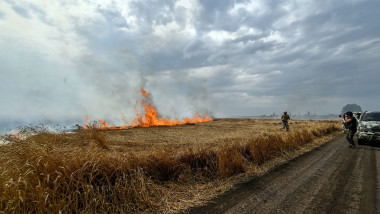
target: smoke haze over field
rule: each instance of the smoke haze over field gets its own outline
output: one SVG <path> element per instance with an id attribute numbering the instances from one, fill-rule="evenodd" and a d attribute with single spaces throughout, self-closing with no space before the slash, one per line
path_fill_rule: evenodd
<path id="1" fill-rule="evenodd" d="M 6 0 L 0 2 L 0 96 L 2 101 L 0 107 L 0 121 L 82 121 L 87 114 L 93 119 L 104 119 L 122 123 L 122 113 L 128 121 L 133 119 L 136 101 L 142 99 L 138 91 L 143 87 L 151 96 L 152 102 L 163 116 L 176 117 L 188 117 L 197 112 L 219 117 L 228 117 L 280 113 L 284 110 L 303 113 L 308 111 L 319 114 L 339 113 L 343 106 L 349 103 L 357 103 L 365 110 L 380 110 L 380 83 L 380 29 L 378 23 L 380 19 L 380 2 L 375 0 L 323 1 L 314 2 L 301 0 L 291 1 L 264 0 L 254 1 L 245 0 L 207 1 L 180 0 L 146 1 L 131 0 L 97 1 L 20 1 Z"/>

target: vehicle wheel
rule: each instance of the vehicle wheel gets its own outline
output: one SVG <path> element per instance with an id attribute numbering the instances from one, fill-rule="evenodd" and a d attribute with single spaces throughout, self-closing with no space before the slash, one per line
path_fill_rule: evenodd
<path id="1" fill-rule="evenodd" d="M 358 139 L 358 145 L 363 145 L 365 143 L 363 139 Z"/>

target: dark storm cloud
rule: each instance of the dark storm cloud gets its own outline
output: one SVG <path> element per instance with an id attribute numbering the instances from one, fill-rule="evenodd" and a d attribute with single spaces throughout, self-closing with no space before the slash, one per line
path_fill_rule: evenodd
<path id="1" fill-rule="evenodd" d="M 7 109 L 17 106 L 22 112 L 21 104 L 36 102 L 36 108 L 29 107 L 32 113 L 36 109 L 50 114 L 43 106 L 60 111 L 73 108 L 80 109 L 77 114 L 73 113 L 72 117 L 89 113 L 101 119 L 118 117 L 120 113 L 132 113 L 136 100 L 140 99 L 138 91 L 142 86 L 148 90 L 161 113 L 178 116 L 197 111 L 211 114 L 211 109 L 216 116 L 269 114 L 286 110 L 291 111 L 325 113 L 339 112 L 346 103 L 359 103 L 365 109 L 380 108 L 379 104 L 373 101 L 379 92 L 380 42 L 380 29 L 377 22 L 380 18 L 380 2 L 368 0 L 358 1 L 281 1 L 277 0 L 263 1 L 218 1 L 214 0 L 198 1 L 153 0 L 149 1 L 114 1 L 110 3 L 94 2 L 60 3 L 49 5 L 40 2 L 20 5 L 13 1 L 1 2 L 0 17 L 0 40 L 8 54 L 0 56 L 7 68 L 7 83 L 0 85 L 24 85 L 19 89 L 11 87 L 17 97 L 24 97 L 25 102 L 21 102 L 7 96 L 11 101 Z M 41 87 L 29 83 L 49 72 L 55 73 L 46 79 L 39 78 Z M 38 75 L 28 74 L 27 67 L 35 65 L 30 71 Z M 41 64 L 32 63 L 37 55 Z M 21 55 L 23 60 L 18 60 Z"/>
<path id="2" fill-rule="evenodd" d="M 24 17 L 25 18 L 29 18 L 30 16 L 28 10 L 25 9 L 25 8 L 18 6 L 13 6 L 13 10 L 19 14 L 20 15 Z"/>
<path id="3" fill-rule="evenodd" d="M 116 10 L 107 10 L 100 8 L 96 10 L 105 17 L 105 22 L 111 24 L 113 27 L 118 28 L 129 28 L 128 24 L 125 19 L 122 15 L 120 11 Z"/>
<path id="4" fill-rule="evenodd" d="M 267 31 L 266 33 L 262 33 L 257 35 L 245 35 L 232 40 L 231 42 L 233 43 L 237 43 L 242 42 L 244 44 L 249 43 L 247 42 L 257 41 L 261 39 L 265 38 L 269 36 L 269 34 Z"/>
<path id="5" fill-rule="evenodd" d="M 138 15 L 138 19 L 143 22 L 139 22 L 142 24 L 145 24 L 145 27 L 150 26 L 154 23 L 156 23 L 160 25 L 164 25 L 171 21 L 175 18 L 173 8 L 175 1 L 171 0 L 157 1 L 147 0 L 149 1 L 140 1 L 142 2 L 137 1 L 132 3 L 131 6 L 134 14 Z"/>
<path id="6" fill-rule="evenodd" d="M 259 62 L 262 64 L 274 64 L 270 67 L 274 70 L 281 70 L 286 74 L 276 79 L 271 80 L 277 84 L 281 84 L 276 88 L 286 88 L 286 90 L 267 91 L 266 93 L 279 95 L 283 92 L 293 94 L 301 89 L 309 95 L 314 97 L 319 96 L 326 96 L 326 91 L 336 92 L 338 96 L 347 96 L 351 91 L 353 96 L 358 96 L 366 90 L 362 91 L 359 86 L 355 84 L 356 91 L 351 88 L 344 91 L 344 84 L 350 81 L 363 82 L 366 78 L 371 77 L 375 79 L 379 77 L 375 72 L 371 72 L 379 64 L 375 59 L 379 57 L 374 51 L 379 49 L 377 42 L 379 39 L 379 31 L 366 16 L 358 18 L 359 14 L 363 14 L 367 13 L 372 18 L 378 14 L 378 2 L 367 2 L 362 5 L 332 5 L 324 12 L 316 14 L 311 14 L 304 18 L 294 22 L 289 26 L 273 30 L 280 30 L 285 35 L 295 35 L 297 31 L 302 33 L 301 37 L 290 40 L 282 47 L 278 46 L 274 55 L 271 51 L 272 56 Z M 362 44 L 372 40 L 376 40 L 371 43 L 372 48 Z M 327 90 L 315 90 L 312 88 L 327 88 Z"/>
<path id="7" fill-rule="evenodd" d="M 198 25 L 199 29 L 206 30 L 223 29 L 227 29 L 231 31 L 235 30 L 237 26 L 233 24 L 232 23 L 233 19 L 232 21 L 229 16 L 225 13 L 235 5 L 235 1 L 229 0 L 224 1 L 210 0 L 206 0 L 204 1 L 200 1 L 200 3 L 203 9 L 199 18 L 200 18 L 200 23 L 203 23 Z"/>
<path id="8" fill-rule="evenodd" d="M 261 2 L 262 6 L 257 13 L 252 13 L 249 8 L 242 7 L 238 9 L 238 15 L 229 13 L 239 2 L 233 1 L 201 1 L 199 16 L 195 17 L 194 26 L 198 35 L 192 39 L 182 43 L 178 43 L 166 49 L 137 52 L 133 54 L 134 66 L 145 75 L 175 70 L 172 74 L 174 78 L 188 78 L 178 70 L 208 66 L 227 65 L 230 70 L 222 71 L 213 79 L 208 81 L 209 91 L 215 92 L 229 91 L 244 92 L 253 96 L 280 96 L 294 95 L 298 98 L 294 102 L 308 101 L 322 97 L 346 97 L 350 95 L 359 96 L 364 93 L 370 92 L 374 89 L 356 90 L 362 83 L 373 83 L 378 74 L 371 71 L 377 63 L 377 57 L 379 29 L 375 22 L 367 21 L 376 18 L 379 11 L 379 3 L 372 1 L 353 3 L 325 2 L 319 5 L 313 10 L 305 11 L 293 21 L 278 26 L 278 22 L 288 18 L 294 10 L 301 13 L 303 9 L 303 4 L 294 4 L 290 10 L 285 10 L 283 6 L 292 2 L 269 1 Z M 150 43 L 140 37 L 146 32 L 152 31 L 155 26 L 166 25 L 172 22 L 176 22 L 182 25 L 186 25 L 186 9 L 176 10 L 174 6 L 174 0 L 164 2 L 134 2 L 133 7 L 133 13 L 138 15 L 138 20 L 140 36 L 130 39 L 129 35 L 114 30 L 120 27 L 129 27 L 124 21 L 114 23 L 114 20 L 123 20 L 120 12 L 100 11 L 106 18 L 105 26 L 109 34 L 104 40 L 94 39 L 94 43 L 100 43 L 103 49 L 106 45 L 108 36 L 115 43 L 112 47 L 131 47 L 134 43 L 138 43 L 142 49 L 148 49 Z M 208 40 L 207 32 L 221 30 L 232 33 L 237 32 L 243 25 L 258 30 L 256 34 L 242 34 L 230 39 L 226 39 L 220 44 L 215 44 Z M 240 82 L 235 80 L 238 74 L 231 68 L 237 68 L 244 70 L 245 74 L 253 78 L 255 74 L 262 74 L 262 82 L 253 83 L 245 90 L 235 86 Z M 344 84 L 355 78 L 355 83 L 348 90 Z M 281 75 L 264 75 L 274 71 L 281 71 Z M 175 39 L 176 34 L 170 35 L 166 40 Z M 363 80 L 362 71 L 370 80 Z M 276 35 L 284 38 L 279 41 Z M 365 43 L 372 40 L 371 45 Z M 147 37 L 148 40 L 155 37 Z"/>
<path id="9" fill-rule="evenodd" d="M 260 14 L 255 14 L 249 11 L 245 8 L 239 8 L 238 15 L 236 16 L 229 14 L 229 11 L 234 8 L 237 4 L 242 3 L 249 3 L 252 1 L 243 0 L 239 1 L 227 0 L 229 1 L 208 0 L 206 1 L 199 1 L 203 9 L 199 18 L 199 25 L 196 27 L 201 31 L 205 31 L 217 29 L 222 29 L 228 31 L 236 31 L 243 25 L 251 26 L 264 31 L 271 29 L 273 22 L 281 18 L 284 14 L 284 12 L 281 8 L 282 1 L 258 1 L 259 4 L 263 4 L 269 8 L 260 10 Z"/>

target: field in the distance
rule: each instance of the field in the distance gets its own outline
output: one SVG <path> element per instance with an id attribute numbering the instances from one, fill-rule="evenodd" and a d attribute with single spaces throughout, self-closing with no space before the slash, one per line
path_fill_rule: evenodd
<path id="1" fill-rule="evenodd" d="M 14 143 L 0 146 L 0 170 L 2 174 L 0 178 L 0 211 L 21 213 L 30 212 L 70 212 L 97 213 L 101 212 L 138 213 L 174 213 L 183 212 L 191 206 L 199 205 L 232 187 L 236 183 L 260 174 L 326 141 L 332 136 L 339 133 L 340 127 L 339 121 L 291 120 L 290 125 L 290 133 L 280 129 L 281 125 L 280 120 L 264 119 L 217 119 L 210 122 L 184 125 L 141 128 L 122 130 L 80 130 L 76 133 L 68 134 L 41 133 L 23 140 L 13 139 Z"/>

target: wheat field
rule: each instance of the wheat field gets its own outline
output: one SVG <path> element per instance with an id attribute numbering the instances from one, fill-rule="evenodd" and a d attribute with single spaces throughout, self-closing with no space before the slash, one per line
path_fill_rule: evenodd
<path id="1" fill-rule="evenodd" d="M 12 143 L 0 146 L 0 212 L 9 213 L 184 213 L 190 207 L 203 204 L 231 188 L 236 184 L 260 175 L 284 162 L 289 160 L 321 144 L 340 132 L 340 122 L 334 120 L 330 121 L 292 120 L 290 124 L 290 132 L 280 130 L 281 121 L 272 119 L 245 119 L 225 118 L 203 123 L 118 130 L 80 129 L 73 133 L 53 133 L 43 129 L 36 130 L 29 126 L 24 133 L 33 132 L 28 138 L 8 138 Z"/>

